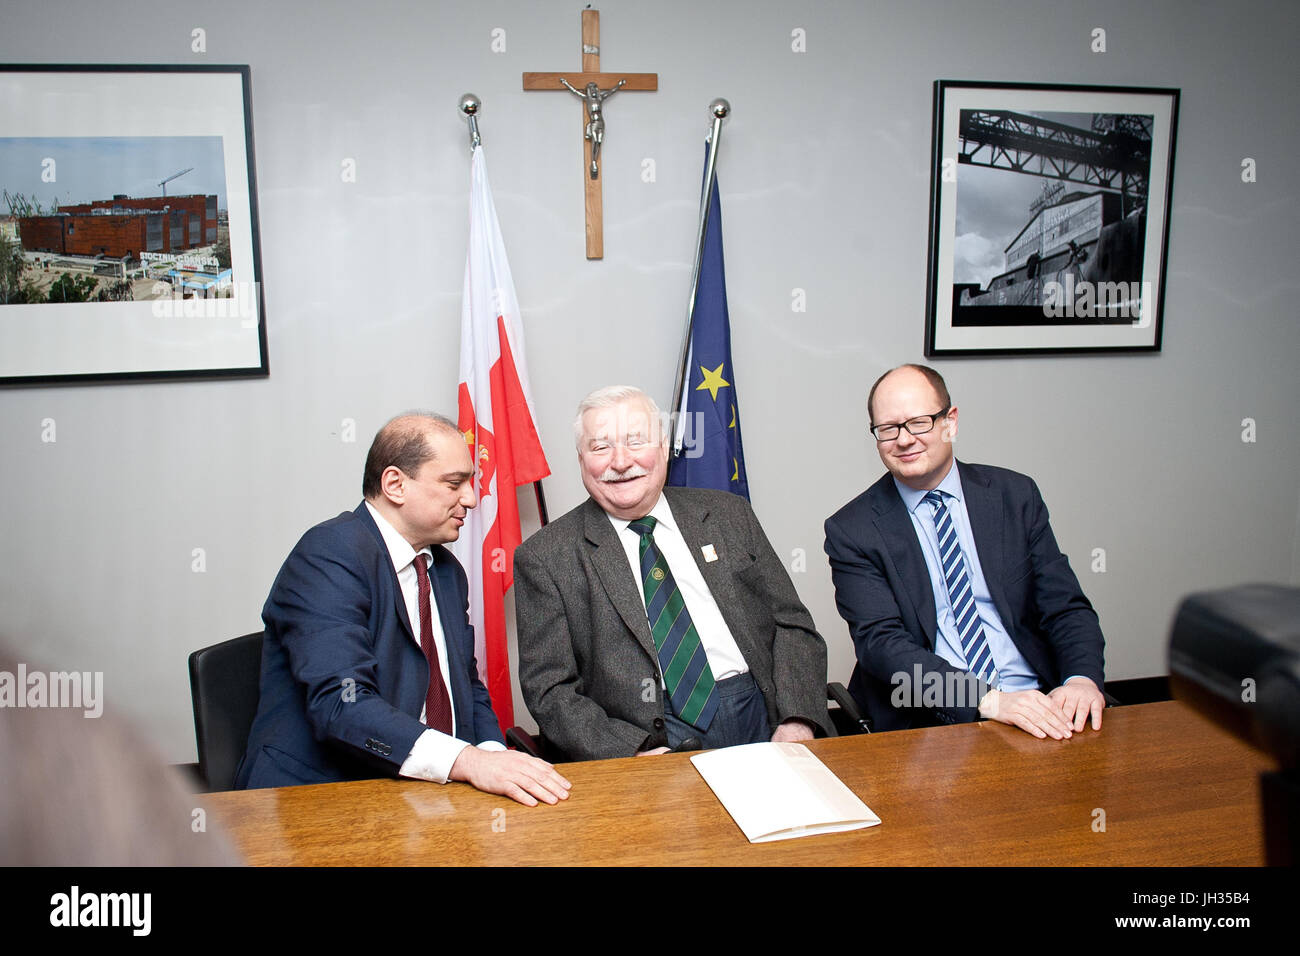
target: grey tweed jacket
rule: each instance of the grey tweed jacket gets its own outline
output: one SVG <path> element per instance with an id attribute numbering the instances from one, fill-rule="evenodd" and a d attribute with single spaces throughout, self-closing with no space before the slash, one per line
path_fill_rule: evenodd
<path id="1" fill-rule="evenodd" d="M 658 663 L 640 589 L 609 518 L 591 498 L 538 531 L 515 551 L 514 564 L 520 679 L 525 702 L 543 734 L 574 760 L 622 757 L 666 743 Z M 818 736 L 831 734 L 826 705 L 827 648 L 748 503 L 739 496 L 712 490 L 668 488 L 663 491 L 683 536 L 765 700 L 772 728 L 788 718 L 802 718 L 817 727 Z M 702 549 L 711 544 L 718 560 L 706 561 Z"/>

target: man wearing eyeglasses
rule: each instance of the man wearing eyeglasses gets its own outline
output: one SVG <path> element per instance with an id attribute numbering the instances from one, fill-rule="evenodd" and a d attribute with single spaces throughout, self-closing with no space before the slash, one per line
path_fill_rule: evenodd
<path id="1" fill-rule="evenodd" d="M 580 404 L 574 428 L 582 479 L 590 498 L 537 532 L 516 550 L 514 560 L 521 690 L 542 734 L 575 761 L 654 754 L 673 748 L 713 748 L 767 741 L 796 741 L 827 735 L 826 647 L 746 499 L 724 491 L 666 487 L 667 435 L 654 402 L 638 388 L 615 386 L 591 392 Z"/>
<path id="2" fill-rule="evenodd" d="M 826 543 L 838 608 L 848 625 L 858 658 L 849 687 L 878 730 L 990 719 L 1014 725 L 1039 738 L 1063 739 L 1083 730 L 1090 716 L 1093 729 L 1100 729 L 1103 707 L 1103 638 L 1096 615 L 1054 539 L 1045 505 L 1032 478 L 1004 469 L 955 461 L 953 446 L 959 416 L 940 373 L 925 366 L 905 365 L 887 372 L 873 385 L 868 400 L 872 436 L 888 474 L 825 521 Z"/>

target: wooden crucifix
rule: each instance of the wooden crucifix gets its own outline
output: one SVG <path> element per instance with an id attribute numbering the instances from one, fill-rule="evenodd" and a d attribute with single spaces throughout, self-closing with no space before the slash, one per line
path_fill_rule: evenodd
<path id="1" fill-rule="evenodd" d="M 523 90 L 528 91 L 558 91 L 577 94 L 583 101 L 585 218 L 586 230 L 586 257 L 591 260 L 603 258 L 603 205 L 600 169 L 600 150 L 605 136 L 604 101 L 618 91 L 656 91 L 658 78 L 656 73 L 623 74 L 600 72 L 599 10 L 582 10 L 581 21 L 582 43 L 582 72 L 523 73 Z"/>

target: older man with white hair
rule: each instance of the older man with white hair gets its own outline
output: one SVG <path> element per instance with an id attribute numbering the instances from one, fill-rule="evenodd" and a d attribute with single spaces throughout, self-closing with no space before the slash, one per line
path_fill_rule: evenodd
<path id="1" fill-rule="evenodd" d="M 514 562 L 521 684 L 525 701 L 544 735 L 575 760 L 661 753 L 696 738 L 705 749 L 756 742 L 810 739 L 827 733 L 825 644 L 746 500 L 730 493 L 703 489 L 665 488 L 669 442 L 657 405 L 639 388 L 616 386 L 594 391 L 580 403 L 574 429 L 582 477 L 589 499 L 539 531 L 517 549 Z"/>

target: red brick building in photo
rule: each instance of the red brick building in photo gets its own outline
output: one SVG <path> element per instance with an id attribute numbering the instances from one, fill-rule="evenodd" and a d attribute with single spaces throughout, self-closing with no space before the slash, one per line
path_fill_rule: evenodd
<path id="1" fill-rule="evenodd" d="M 93 257 L 99 255 L 111 258 L 139 258 L 141 252 L 156 253 L 179 252 L 215 243 L 217 238 L 217 197 L 213 195 L 184 195 L 140 198 L 122 196 L 62 207 L 56 215 L 19 217 L 19 236 L 24 251 Z"/>

